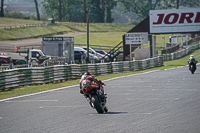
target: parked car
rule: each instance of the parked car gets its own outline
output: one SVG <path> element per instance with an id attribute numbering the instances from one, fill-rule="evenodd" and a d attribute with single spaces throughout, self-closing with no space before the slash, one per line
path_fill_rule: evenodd
<path id="1" fill-rule="evenodd" d="M 97 52 L 103 55 L 106 55 L 106 59 L 108 59 L 110 57 L 110 53 L 109 55 L 106 51 L 102 50 L 94 50 Z"/>
<path id="2" fill-rule="evenodd" d="M 8 65 L 13 63 L 11 57 L 5 56 L 0 56 L 0 66 L 4 64 Z"/>
<path id="3" fill-rule="evenodd" d="M 103 55 L 106 55 L 108 53 L 103 50 L 94 50 L 97 52 Z"/>
<path id="4" fill-rule="evenodd" d="M 76 60 L 81 61 L 82 59 L 85 60 L 86 60 L 87 51 L 80 47 L 74 47 L 74 58 L 76 62 Z M 100 59 L 96 56 L 90 53 L 89 54 L 89 61 L 93 60 L 96 61 Z M 76 57 L 75 55 L 76 52 Z M 81 55 L 82 52 L 82 57 Z"/>
<path id="5" fill-rule="evenodd" d="M 90 53 L 98 57 L 100 59 L 98 60 L 104 59 L 104 61 L 107 61 L 108 59 L 108 57 L 103 55 L 104 54 L 101 54 L 97 52 L 91 48 L 89 48 L 89 53 Z M 84 49 L 87 51 L 87 47 L 81 47 Z"/>
<path id="6" fill-rule="evenodd" d="M 74 47 L 74 60 L 80 62 L 81 62 L 81 61 L 86 59 L 86 54 L 85 50 L 81 49 L 77 48 L 79 47 Z"/>

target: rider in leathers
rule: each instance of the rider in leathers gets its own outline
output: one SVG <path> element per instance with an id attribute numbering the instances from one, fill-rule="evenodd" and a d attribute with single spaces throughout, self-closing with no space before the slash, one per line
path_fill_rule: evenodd
<path id="1" fill-rule="evenodd" d="M 92 76 L 90 72 L 85 72 L 84 75 L 83 74 L 79 82 L 80 88 L 80 92 L 81 94 L 85 94 L 86 89 L 89 84 L 90 86 L 93 81 L 97 83 L 100 82 L 93 76 Z"/>
<path id="2" fill-rule="evenodd" d="M 91 103 L 90 98 L 87 97 L 89 96 L 86 89 L 88 85 L 91 85 L 93 81 L 97 83 L 99 86 L 100 89 L 100 85 L 98 84 L 106 85 L 100 81 L 102 80 L 97 80 L 94 76 L 90 75 L 92 74 L 88 72 L 85 72 L 84 75 L 83 74 L 79 82 L 80 88 L 80 92 L 82 95 L 83 93 L 85 97 L 89 102 L 90 106 L 93 107 L 93 105 Z M 108 109 L 105 105 L 104 110 L 106 113 L 108 110 Z"/>
<path id="3" fill-rule="evenodd" d="M 195 59 L 193 55 L 191 55 L 188 61 L 188 62 L 193 61 L 195 61 Z M 189 62 L 189 71 L 191 68 L 191 64 Z M 195 62 L 194 67 L 196 70 L 196 64 Z"/>

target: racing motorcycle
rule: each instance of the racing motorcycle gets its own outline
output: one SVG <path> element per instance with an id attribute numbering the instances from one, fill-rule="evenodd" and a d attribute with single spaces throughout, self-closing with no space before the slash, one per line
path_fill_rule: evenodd
<path id="1" fill-rule="evenodd" d="M 94 109 L 96 109 L 97 112 L 101 114 L 102 113 L 107 112 L 108 110 L 106 106 L 106 97 L 107 99 L 106 95 L 108 94 L 104 94 L 104 85 L 106 85 L 102 82 L 100 81 L 102 80 L 98 80 L 98 83 L 91 83 L 91 85 L 88 85 L 85 92 L 86 92 L 87 99 L 89 102 L 90 106 Z"/>
<path id="2" fill-rule="evenodd" d="M 189 70 L 190 70 L 193 75 L 196 69 L 196 64 L 198 61 L 193 60 L 195 59 L 190 59 L 188 62 L 189 65 L 191 66 Z"/>

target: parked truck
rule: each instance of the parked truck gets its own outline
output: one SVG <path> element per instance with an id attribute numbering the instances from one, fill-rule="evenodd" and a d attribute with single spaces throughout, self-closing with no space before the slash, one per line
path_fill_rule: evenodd
<path id="1" fill-rule="evenodd" d="M 45 62 L 43 61 L 48 61 L 52 58 L 51 57 L 44 54 L 41 50 L 37 49 L 29 49 L 27 52 L 27 54 L 19 54 L 13 53 L 5 54 L 3 55 L 11 58 L 11 62 L 15 65 L 19 65 L 26 64 L 29 62 L 36 64 L 41 64 Z"/>

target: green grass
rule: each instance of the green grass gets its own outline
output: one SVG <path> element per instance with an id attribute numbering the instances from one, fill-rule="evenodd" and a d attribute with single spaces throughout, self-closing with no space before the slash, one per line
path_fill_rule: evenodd
<path id="1" fill-rule="evenodd" d="M 61 26 L 46 26 L 30 27 L 22 28 L 10 29 L 6 29 L 0 30 L 0 41 L 11 40 L 15 40 L 29 38 L 34 38 L 39 37 L 56 34 L 60 33 L 60 34 L 62 33 L 73 32 L 72 30 L 67 27 L 63 25 L 59 25 Z"/>
<path id="2" fill-rule="evenodd" d="M 134 27 L 134 25 L 126 24 L 121 24 L 105 23 L 90 23 L 89 26 L 89 31 L 92 32 L 126 32 L 130 30 L 130 29 Z M 76 31 L 80 31 L 85 32 L 87 31 L 87 27 L 85 23 L 63 23 L 61 24 L 66 25 L 71 29 L 72 29 Z"/>
<path id="3" fill-rule="evenodd" d="M 109 46 L 115 46 L 120 42 L 122 41 L 122 35 L 126 33 L 124 32 L 105 32 L 101 33 L 103 32 L 98 33 L 94 32 L 96 33 L 90 33 L 89 36 L 90 38 L 89 39 L 90 45 L 94 45 Z M 86 34 L 84 35 L 76 36 L 74 40 L 75 42 L 75 44 L 87 44 L 87 36 Z"/>
<path id="4" fill-rule="evenodd" d="M 38 24 L 45 23 L 45 21 L 39 21 L 33 20 L 19 19 L 11 18 L 1 17 L 0 20 L 0 26 L 14 26 L 19 25 L 34 24 Z"/>
<path id="5" fill-rule="evenodd" d="M 31 27 L 19 28 L 19 25 L 33 24 L 46 23 L 48 22 L 46 21 L 37 21 L 20 19 L 2 18 L 1 17 L 0 24 L 0 41 L 13 40 L 15 40 L 27 38 L 33 38 L 37 37 L 48 36 L 57 34 L 61 34 L 66 33 L 78 31 L 82 32 L 86 32 L 87 31 L 87 27 L 85 23 L 62 22 L 62 23 L 54 25 L 46 25 L 34 27 Z M 131 29 L 135 25 L 121 24 L 117 24 L 105 23 L 107 24 L 101 23 L 90 23 L 89 28 L 90 33 L 101 32 L 99 33 L 106 32 L 113 32 L 113 35 L 117 34 L 119 34 L 115 32 L 118 32 L 124 33 Z M 2 26 L 12 26 L 12 28 L 5 28 L 7 29 L 2 28 Z M 84 43 L 86 44 L 86 42 L 82 40 L 81 44 Z M 103 35 L 105 39 L 106 36 L 107 35 Z M 14 26 L 17 26 L 17 28 L 14 28 Z M 122 34 L 119 38 L 121 39 Z"/>
<path id="6" fill-rule="evenodd" d="M 57 88 L 62 87 L 71 86 L 69 85 L 74 85 L 78 84 L 79 80 L 79 79 L 75 80 L 72 80 L 64 82 L 58 83 L 40 85 L 34 86 L 30 86 L 19 88 L 13 89 L 8 91 L 0 92 L 0 99 L 2 99 L 17 96 L 33 93 L 43 91 Z M 162 70 L 167 69 L 174 68 L 187 65 L 187 60 L 188 60 L 190 55 L 188 55 L 182 58 L 177 60 L 169 61 L 164 62 L 164 66 L 148 69 L 139 71 L 135 71 L 123 73 L 113 74 L 106 75 L 102 75 L 96 76 L 97 79 L 104 80 L 116 77 L 125 76 L 132 74 L 140 73 L 148 71 L 158 70 Z M 200 48 L 192 53 L 196 59 L 196 60 L 200 61 Z M 77 92 L 78 94 L 78 91 Z"/>

